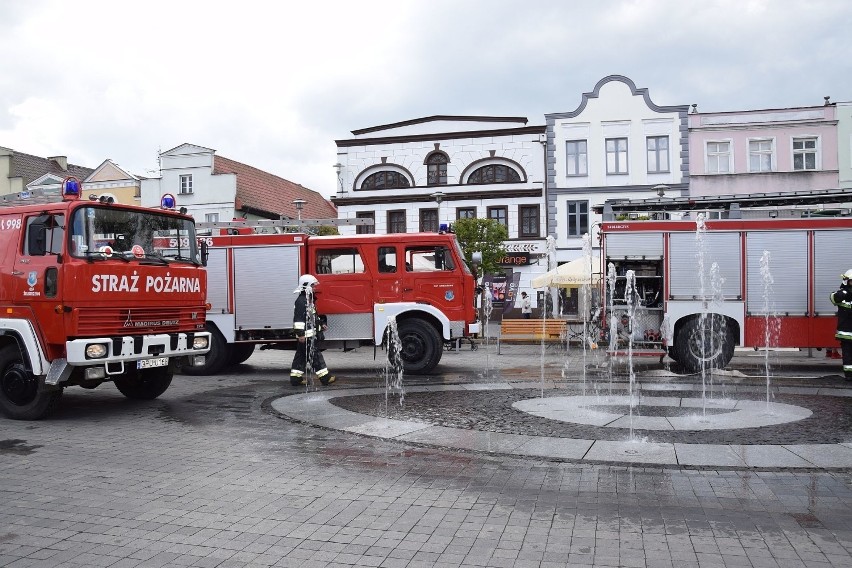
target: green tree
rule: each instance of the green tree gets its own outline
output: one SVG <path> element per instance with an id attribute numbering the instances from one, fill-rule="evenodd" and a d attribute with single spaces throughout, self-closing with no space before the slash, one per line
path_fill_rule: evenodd
<path id="1" fill-rule="evenodd" d="M 314 234 L 320 236 L 339 235 L 339 229 L 335 226 L 327 225 L 323 225 L 316 228 Z"/>
<path id="2" fill-rule="evenodd" d="M 460 244 L 466 261 L 471 266 L 473 252 L 482 252 L 482 263 L 479 274 L 499 273 L 503 272 L 498 262 L 505 256 L 504 242 L 508 237 L 508 232 L 505 226 L 494 220 L 477 218 L 458 219 L 453 226 L 456 237 Z"/>

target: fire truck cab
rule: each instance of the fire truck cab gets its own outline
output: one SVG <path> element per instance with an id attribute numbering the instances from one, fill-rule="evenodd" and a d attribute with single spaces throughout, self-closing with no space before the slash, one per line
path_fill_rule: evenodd
<path id="1" fill-rule="evenodd" d="M 50 413 L 57 405 L 64 388 L 73 385 L 91 389 L 109 380 L 128 398 L 153 400 L 167 389 L 177 368 L 202 363 L 209 344 L 209 333 L 205 331 L 205 276 L 192 218 L 173 210 L 174 198 L 165 198 L 161 209 L 122 205 L 94 196 L 83 200 L 81 183 L 70 177 L 63 186 L 62 198 L 29 193 L 1 197 L 0 205 L 0 274 L 0 413 L 14 419 L 38 419 Z"/>
<path id="2" fill-rule="evenodd" d="M 257 345 L 290 350 L 294 345 L 293 319 L 294 293 L 300 274 L 312 274 L 319 280 L 315 295 L 317 310 L 329 320 L 323 347 L 349 349 L 364 345 L 379 346 L 385 342 L 391 317 L 396 321 L 402 347 L 402 356 L 406 372 L 417 374 L 429 373 L 439 364 L 445 343 L 470 337 L 479 332 L 475 302 L 475 283 L 455 236 L 450 233 L 432 233 L 340 236 L 315 236 L 303 233 L 263 233 L 238 227 L 222 229 L 220 224 L 210 224 L 217 234 L 201 238 L 208 244 L 208 328 L 212 335 L 211 351 L 204 365 L 186 370 L 191 374 L 215 374 L 226 365 L 246 361 Z"/>

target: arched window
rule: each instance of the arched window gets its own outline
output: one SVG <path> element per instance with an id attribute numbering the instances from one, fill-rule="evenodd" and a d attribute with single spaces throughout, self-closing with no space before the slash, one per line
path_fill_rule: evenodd
<path id="1" fill-rule="evenodd" d="M 468 184 L 515 183 L 519 183 L 521 180 L 519 174 L 509 166 L 501 164 L 490 164 L 479 168 L 472 172 L 467 181 Z"/>
<path id="2" fill-rule="evenodd" d="M 427 185 L 433 186 L 436 185 L 447 185 L 447 164 L 449 160 L 446 154 L 439 151 L 435 151 L 427 157 L 426 163 L 427 167 Z"/>
<path id="3" fill-rule="evenodd" d="M 394 171 L 380 171 L 368 176 L 361 184 L 361 189 L 385 189 L 406 188 L 410 187 L 408 179 L 401 173 Z"/>

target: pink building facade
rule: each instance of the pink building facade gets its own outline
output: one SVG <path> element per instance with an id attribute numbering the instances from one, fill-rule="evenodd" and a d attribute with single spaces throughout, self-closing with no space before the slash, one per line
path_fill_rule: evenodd
<path id="1" fill-rule="evenodd" d="M 689 144 L 690 196 L 718 196 L 832 189 L 839 188 L 837 122 L 836 107 L 828 102 L 824 105 L 811 107 L 710 113 L 693 112 L 689 114 Z"/>

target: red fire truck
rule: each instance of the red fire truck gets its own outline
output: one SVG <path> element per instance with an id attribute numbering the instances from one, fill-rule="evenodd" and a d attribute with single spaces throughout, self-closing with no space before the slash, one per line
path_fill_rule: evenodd
<path id="1" fill-rule="evenodd" d="M 828 296 L 840 285 L 839 275 L 852 266 L 849 248 L 852 241 L 852 217 L 748 218 L 709 219 L 701 226 L 694 213 L 687 220 L 627 220 L 602 223 L 600 228 L 602 261 L 602 295 L 605 299 L 606 321 L 618 321 L 632 302 L 635 313 L 629 331 L 638 348 L 666 352 L 689 372 L 724 367 L 732 358 L 735 346 L 762 348 L 839 348 L 835 335 L 836 311 Z M 625 293 L 628 272 L 635 276 L 634 301 L 629 302 Z"/>
<path id="2" fill-rule="evenodd" d="M 204 365 L 187 369 L 187 374 L 215 374 L 225 366 L 246 361 L 258 344 L 287 350 L 295 346 L 293 328 L 294 290 L 300 275 L 310 273 L 319 280 L 315 299 L 318 312 L 327 316 L 329 329 L 325 333 L 324 347 L 350 349 L 363 345 L 379 346 L 385 341 L 389 320 L 395 317 L 401 342 L 405 371 L 414 374 L 430 373 L 439 363 L 445 343 L 472 337 L 480 328 L 475 307 L 475 283 L 454 234 L 442 233 L 336 236 L 313 236 L 302 233 L 277 233 L 282 224 L 273 221 L 265 225 L 239 222 L 199 224 L 199 228 L 208 227 L 217 234 L 201 238 L 208 247 L 208 303 L 207 326 L 212 335 L 210 352 Z"/>
<path id="3" fill-rule="evenodd" d="M 12 419 L 39 419 L 55 409 L 65 387 L 75 385 L 90 389 L 111 380 L 122 394 L 133 399 L 154 399 L 167 389 L 177 368 L 202 363 L 209 344 L 209 333 L 205 331 L 206 276 L 192 218 L 174 210 L 174 196 L 163 196 L 163 210 L 115 204 L 111 197 L 81 196 L 82 188 L 77 179 L 65 179 L 61 197 L 28 192 L 0 197 L 0 278 L 0 299 L 4 312 L 0 325 L 0 413 Z"/>

